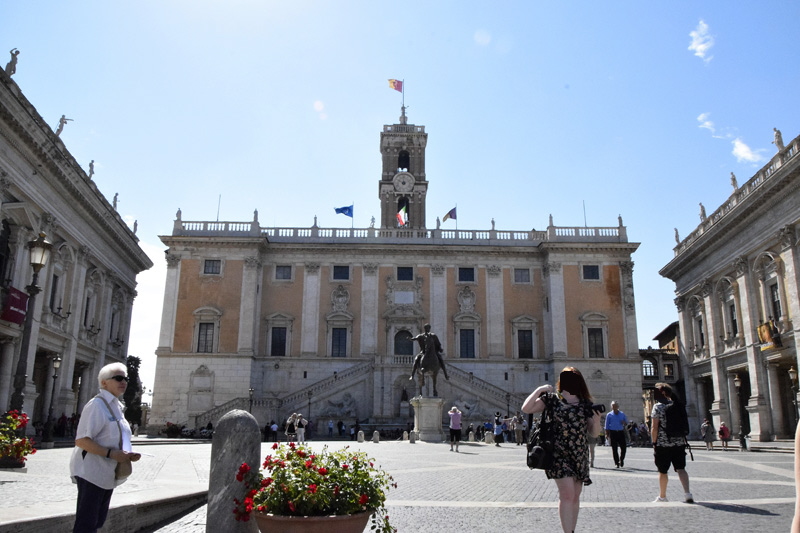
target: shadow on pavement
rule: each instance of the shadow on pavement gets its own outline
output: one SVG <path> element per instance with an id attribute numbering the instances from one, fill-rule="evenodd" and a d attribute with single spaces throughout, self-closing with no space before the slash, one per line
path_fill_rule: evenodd
<path id="1" fill-rule="evenodd" d="M 767 510 L 742 505 L 730 504 L 708 503 L 696 502 L 696 505 L 722 511 L 740 514 L 762 515 L 767 516 L 779 516 L 778 514 Z"/>

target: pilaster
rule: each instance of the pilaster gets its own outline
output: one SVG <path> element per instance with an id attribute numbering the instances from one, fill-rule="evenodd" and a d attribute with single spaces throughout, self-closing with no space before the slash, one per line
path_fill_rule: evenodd
<path id="1" fill-rule="evenodd" d="M 301 338 L 301 355 L 317 355 L 318 351 L 319 324 L 320 304 L 320 265 L 317 263 L 306 263 L 304 270 L 303 295 L 301 329 L 302 333 Z"/>

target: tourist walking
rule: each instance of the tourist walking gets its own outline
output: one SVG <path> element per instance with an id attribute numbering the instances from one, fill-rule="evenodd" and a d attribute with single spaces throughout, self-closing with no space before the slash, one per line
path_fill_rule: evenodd
<path id="1" fill-rule="evenodd" d="M 539 413 L 547 409 L 552 413 L 555 437 L 553 466 L 545 471 L 548 479 L 554 479 L 559 493 L 559 517 L 564 533 L 574 532 L 577 522 L 580 506 L 580 497 L 583 486 L 591 484 L 588 436 L 596 436 L 600 429 L 600 414 L 592 410 L 592 398 L 582 374 L 575 367 L 566 367 L 560 374 L 556 387 L 558 394 L 554 393 L 552 385 L 543 385 L 537 388 L 525 401 L 522 407 L 523 413 Z"/>
<path id="2" fill-rule="evenodd" d="M 668 473 L 671 465 L 678 475 L 684 491 L 684 502 L 689 503 L 694 503 L 693 495 L 690 491 L 689 476 L 685 470 L 686 462 L 686 440 L 685 433 L 681 436 L 677 436 L 677 430 L 681 420 L 686 420 L 685 406 L 676 398 L 670 385 L 665 383 L 656 383 L 655 388 L 655 398 L 658 403 L 654 406 L 651 414 L 652 422 L 651 436 L 654 448 L 654 460 L 659 473 L 659 495 L 653 503 L 667 502 Z M 668 429 L 673 424 L 673 430 Z"/>
<path id="3" fill-rule="evenodd" d="M 624 462 L 626 454 L 627 442 L 626 432 L 627 420 L 625 413 L 620 410 L 618 402 L 612 401 L 610 405 L 612 410 L 606 415 L 605 422 L 605 432 L 610 441 L 614 462 L 617 468 L 624 467 Z"/>
<path id="4" fill-rule="evenodd" d="M 721 441 L 723 450 L 728 450 L 728 444 L 731 438 L 731 433 L 730 428 L 727 427 L 725 422 L 721 422 L 719 430 L 719 437 Z"/>
<path id="5" fill-rule="evenodd" d="M 713 443 L 715 439 L 715 431 L 708 419 L 709 418 L 705 418 L 701 426 L 701 435 L 704 442 L 708 451 L 713 451 Z"/>

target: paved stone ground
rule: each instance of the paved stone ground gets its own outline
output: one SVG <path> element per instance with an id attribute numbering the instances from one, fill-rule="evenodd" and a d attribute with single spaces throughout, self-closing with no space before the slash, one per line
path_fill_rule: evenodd
<path id="1" fill-rule="evenodd" d="M 592 485 L 584 489 L 578 531 L 597 531 L 613 527 L 638 530 L 649 526 L 664 531 L 698 532 L 789 531 L 794 505 L 793 453 L 694 450 L 695 461 L 688 465 L 696 505 L 684 504 L 678 478 L 672 474 L 668 492 L 669 503 L 653 504 L 658 484 L 650 448 L 630 448 L 624 469 L 614 469 L 610 448 L 598 446 Z M 332 442 L 331 447 L 352 446 L 366 451 L 396 478 L 398 488 L 389 492 L 388 509 L 393 523 L 400 532 L 424 533 L 467 529 L 480 532 L 502 530 L 560 532 L 557 510 L 557 493 L 554 482 L 546 480 L 544 472 L 528 470 L 524 464 L 524 447 L 508 444 L 498 447 L 478 443 L 462 444 L 460 453 L 449 452 L 446 444 L 396 442 L 370 443 Z M 11 522 L 63 515 L 64 531 L 72 529 L 69 514 L 74 512 L 76 492 L 68 477 L 68 462 L 71 449 L 41 450 L 29 459 L 27 474 L 0 472 L 0 533 L 11 530 Z M 130 480 L 115 490 L 111 507 L 208 489 L 211 443 L 149 444 L 137 449 L 152 456 L 143 456 Z M 206 530 L 205 505 L 162 526 L 145 530 L 141 533 L 198 533 Z M 269 445 L 265 444 L 261 451 L 266 455 Z"/>
<path id="2" fill-rule="evenodd" d="M 598 447 L 592 485 L 584 489 L 577 531 L 657 529 L 687 533 L 770 531 L 789 531 L 794 508 L 793 454 L 781 453 L 694 450 L 695 460 L 687 465 L 696 504 L 684 504 L 682 489 L 674 473 L 670 477 L 668 503 L 654 504 L 658 483 L 650 448 L 630 448 L 623 469 L 614 468 L 610 447 Z M 369 442 L 352 446 L 366 451 L 394 476 L 399 486 L 389 493 L 388 508 L 392 521 L 398 531 L 419 533 L 466 530 L 475 531 L 560 531 L 555 483 L 546 479 L 543 471 L 529 471 L 524 464 L 524 448 L 509 444 L 498 447 L 482 444 L 462 444 L 460 453 L 449 452 L 449 445 L 437 444 L 388 442 L 377 444 Z M 147 530 L 147 533 L 193 533 L 206 531 L 205 505 L 169 524 Z"/>

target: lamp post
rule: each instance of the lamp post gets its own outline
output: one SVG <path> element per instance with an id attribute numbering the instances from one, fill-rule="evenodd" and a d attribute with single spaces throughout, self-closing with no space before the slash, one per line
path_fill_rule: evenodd
<path id="1" fill-rule="evenodd" d="M 39 271 L 47 264 L 52 246 L 51 242 L 45 241 L 45 233 L 40 233 L 37 239 L 28 242 L 26 246 L 30 252 L 30 264 L 33 270 L 32 283 L 25 288 L 29 296 L 26 310 L 18 363 L 14 379 L 14 391 L 11 397 L 10 410 L 16 410 L 23 413 L 24 401 L 24 390 L 27 378 L 28 355 L 30 344 L 36 295 L 42 290 L 37 286 Z"/>
<path id="2" fill-rule="evenodd" d="M 307 394 L 308 396 L 308 400 L 307 411 L 306 420 L 310 420 L 311 418 L 311 401 L 312 399 L 313 393 L 310 389 Z"/>
<path id="3" fill-rule="evenodd" d="M 744 413 L 744 409 L 742 408 L 741 395 L 741 390 L 742 380 L 737 373 L 734 378 L 734 383 L 736 388 L 737 394 L 737 399 L 739 415 L 739 437 L 740 451 L 747 451 L 747 446 L 746 439 L 743 428 Z"/>
<path id="4" fill-rule="evenodd" d="M 798 371 L 792 366 L 788 371 L 789 376 L 792 384 L 791 391 L 792 389 L 792 399 L 794 407 L 795 423 L 800 419 L 800 415 L 798 412 Z"/>
<path id="5" fill-rule="evenodd" d="M 54 369 L 52 389 L 47 420 L 44 429 L 42 442 L 53 442 L 52 434 L 53 432 L 53 409 L 56 391 L 56 381 L 58 377 L 58 372 L 62 359 L 57 355 L 52 360 Z"/>
<path id="6" fill-rule="evenodd" d="M 510 393 L 506 393 L 507 412 L 507 417 L 510 417 Z"/>
<path id="7" fill-rule="evenodd" d="M 253 388 L 250 388 L 249 391 L 249 412 L 252 413 L 253 402 L 254 398 L 254 392 L 255 392 Z"/>

